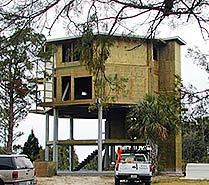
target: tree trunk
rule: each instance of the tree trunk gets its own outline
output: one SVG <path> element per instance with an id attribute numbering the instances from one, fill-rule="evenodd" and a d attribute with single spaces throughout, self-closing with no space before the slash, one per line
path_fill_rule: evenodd
<path id="1" fill-rule="evenodd" d="M 13 128 L 14 126 L 13 121 L 10 120 L 9 124 L 8 133 L 7 149 L 7 153 L 10 154 L 12 153 L 13 137 Z"/>
<path id="2" fill-rule="evenodd" d="M 7 149 L 7 153 L 12 153 L 13 137 L 14 121 L 14 96 L 13 98 L 14 92 L 14 85 L 12 77 L 12 73 L 11 68 L 12 70 L 12 65 L 10 61 L 9 70 L 10 74 L 9 75 L 9 80 L 10 84 L 9 91 L 9 101 L 10 99 L 9 104 L 10 104 L 9 109 L 9 115 L 8 128 L 8 132 Z"/>

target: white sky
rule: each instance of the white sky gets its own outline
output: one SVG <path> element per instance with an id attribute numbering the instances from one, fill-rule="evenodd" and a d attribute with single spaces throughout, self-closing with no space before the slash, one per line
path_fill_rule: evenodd
<path id="1" fill-rule="evenodd" d="M 17 130 L 23 131 L 25 134 L 17 141 L 15 142 L 23 146 L 24 144 L 27 140 L 28 136 L 31 132 L 31 129 L 33 129 L 35 135 L 38 139 L 39 140 L 39 144 L 44 148 L 45 148 L 45 116 L 43 115 L 34 114 L 30 113 L 24 121 L 23 120 Z M 98 120 L 94 119 L 83 120 L 79 119 L 74 119 L 74 139 L 97 139 L 98 137 L 98 131 L 97 127 L 98 123 Z M 70 130 L 69 125 L 69 119 L 65 119 L 59 118 L 59 123 L 58 121 L 59 128 L 58 139 L 61 140 L 69 139 L 69 134 Z M 80 160 L 85 158 L 86 157 L 93 151 L 96 146 L 87 147 L 81 146 L 77 146 L 76 148 L 76 152 L 79 156 Z M 49 129 L 50 133 L 49 140 L 53 141 L 53 118 L 54 117 L 50 116 L 50 121 Z M 104 127 L 104 123 L 103 122 L 103 127 Z"/>
<path id="2" fill-rule="evenodd" d="M 208 84 L 208 77 L 205 71 L 200 69 L 201 68 L 195 65 L 185 57 L 187 47 L 196 45 L 201 47 L 207 50 L 207 46 L 204 42 L 198 29 L 195 25 L 190 25 L 182 29 L 171 31 L 166 29 L 160 34 L 162 38 L 170 37 L 175 36 L 180 36 L 187 44 L 186 46 L 182 46 L 182 53 L 181 57 L 182 67 L 182 77 L 184 84 L 190 83 L 201 89 L 207 88 Z M 34 135 L 38 138 L 40 145 L 45 146 L 45 116 L 34 114 L 29 114 L 25 120 L 21 122 L 21 123 L 17 130 L 22 130 L 25 134 L 16 142 L 19 144 L 24 145 L 32 128 L 34 131 Z M 74 139 L 97 139 L 97 126 L 98 120 L 74 120 Z M 59 119 L 59 139 L 69 139 L 69 120 Z M 76 152 L 79 156 L 80 161 L 94 150 L 90 147 L 76 147 Z M 59 30 L 53 30 L 52 34 L 50 38 L 56 38 L 65 36 L 63 30 L 59 26 Z M 52 140 L 53 128 L 52 124 L 54 118 L 50 117 L 50 140 Z"/>

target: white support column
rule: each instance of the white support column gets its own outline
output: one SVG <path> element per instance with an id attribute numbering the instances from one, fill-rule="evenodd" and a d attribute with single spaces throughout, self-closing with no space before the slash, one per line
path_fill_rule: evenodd
<path id="1" fill-rule="evenodd" d="M 72 145 L 70 146 L 69 147 L 69 170 L 72 171 L 73 169 L 73 162 L 74 158 L 73 147 Z M 73 140 L 73 133 L 74 135 L 73 128 L 74 128 L 73 117 L 70 117 L 70 130 L 69 139 L 72 140 Z"/>
<path id="2" fill-rule="evenodd" d="M 115 144 L 114 147 L 112 144 L 111 149 L 111 162 L 115 162 L 116 160 L 115 148 Z"/>
<path id="3" fill-rule="evenodd" d="M 104 169 L 108 169 L 109 167 L 110 160 L 109 162 L 110 159 L 109 156 L 109 145 L 105 145 L 105 149 L 104 162 Z M 105 139 L 109 139 L 109 121 L 106 120 L 105 123 Z"/>
<path id="4" fill-rule="evenodd" d="M 97 102 L 99 106 L 98 109 L 98 172 L 102 172 L 102 110 L 101 99 L 98 99 Z"/>
<path id="5" fill-rule="evenodd" d="M 57 146 L 58 140 L 58 111 L 55 107 L 53 110 L 54 120 L 54 124 L 53 139 L 53 162 L 57 163 L 56 164 L 56 170 L 58 170 L 58 144 Z"/>
<path id="6" fill-rule="evenodd" d="M 49 161 L 49 145 L 48 147 L 47 143 L 49 140 L 49 115 L 47 112 L 46 114 L 45 117 L 46 115 L 45 126 L 45 161 Z"/>

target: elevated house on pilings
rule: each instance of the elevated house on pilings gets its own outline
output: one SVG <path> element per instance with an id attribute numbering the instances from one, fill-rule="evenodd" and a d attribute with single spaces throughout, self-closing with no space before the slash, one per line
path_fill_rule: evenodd
<path id="1" fill-rule="evenodd" d="M 146 40 L 142 37 L 135 37 L 116 35 L 112 37 L 112 45 L 110 48 L 110 55 L 105 64 L 107 74 L 115 74 L 128 78 L 126 87 L 115 102 L 109 107 L 108 111 L 104 111 L 102 115 L 105 120 L 105 139 L 102 140 L 102 146 L 98 150 L 105 150 L 104 154 L 105 162 L 98 161 L 103 164 L 102 169 L 105 169 L 111 161 L 115 159 L 115 146 L 120 145 L 137 145 L 145 142 L 139 139 L 130 140 L 127 131 L 127 126 L 125 120 L 126 114 L 131 105 L 135 104 L 147 94 L 150 93 L 154 94 L 163 91 L 173 91 L 175 75 L 181 75 L 181 65 L 180 56 L 181 46 L 186 44 L 181 38 L 177 37 L 162 39 L 158 39 Z M 43 79 L 44 91 L 41 105 L 44 111 L 42 113 L 46 115 L 46 160 L 48 160 L 48 149 L 49 145 L 53 145 L 53 161 L 58 162 L 58 146 L 63 145 L 69 145 L 72 151 L 73 147 L 79 145 L 98 145 L 98 140 L 73 140 L 73 118 L 80 118 L 85 119 L 92 118 L 97 119 L 98 115 L 97 111 L 88 112 L 89 105 L 95 101 L 94 82 L 94 77 L 80 62 L 80 54 L 75 48 L 76 44 L 82 41 L 80 37 L 67 37 L 47 41 L 46 45 L 56 45 L 56 51 L 50 61 L 45 61 L 45 75 Z M 170 137 L 164 144 L 164 167 L 166 171 L 181 172 L 182 149 L 181 136 L 180 134 L 175 137 Z M 58 126 L 59 118 L 69 118 L 70 130 L 70 139 L 62 141 L 58 140 Z M 87 159 L 76 167 L 71 165 L 71 170 L 79 170 L 101 151 L 94 151 Z M 54 116 L 53 141 L 49 141 L 49 115 Z M 35 112 L 39 113 L 38 106 Z M 71 155 L 71 161 L 73 161 L 73 155 Z M 140 44 L 140 47 L 134 47 Z M 95 38 L 99 36 L 95 34 Z"/>

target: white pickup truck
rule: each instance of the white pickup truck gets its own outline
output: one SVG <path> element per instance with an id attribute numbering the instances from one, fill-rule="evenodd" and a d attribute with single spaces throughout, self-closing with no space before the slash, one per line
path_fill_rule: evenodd
<path id="1" fill-rule="evenodd" d="M 120 181 L 124 180 L 130 182 L 134 182 L 138 181 L 139 182 L 145 183 L 145 185 L 149 185 L 151 184 L 152 170 L 152 166 L 150 162 L 147 159 L 146 155 L 141 153 L 135 152 L 126 152 L 121 154 L 121 161 L 116 164 L 115 167 L 115 185 L 119 185 L 120 183 Z"/>

